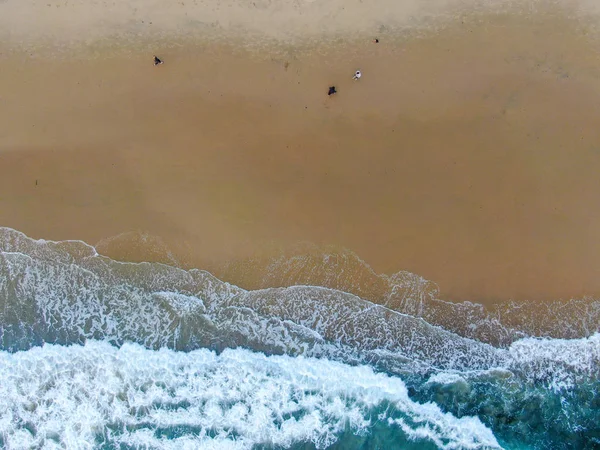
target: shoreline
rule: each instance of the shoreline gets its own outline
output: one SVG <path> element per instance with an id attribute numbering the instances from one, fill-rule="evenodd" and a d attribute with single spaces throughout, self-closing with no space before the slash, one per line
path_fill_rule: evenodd
<path id="1" fill-rule="evenodd" d="M 600 213 L 590 206 L 600 185 L 595 176 L 599 143 L 600 62 L 594 60 L 594 40 L 580 28 L 581 22 L 552 12 L 532 22 L 529 17 L 497 15 L 428 32 L 418 39 L 366 32 L 348 43 L 306 40 L 302 46 L 279 38 L 273 47 L 236 46 L 233 38 L 217 44 L 210 40 L 182 48 L 174 39 L 155 50 L 166 65 L 152 68 L 150 45 L 142 39 L 132 46 L 106 47 L 99 41 L 87 58 L 78 58 L 77 46 L 66 46 L 64 54 L 13 54 L 10 49 L 16 40 L 2 42 L 0 85 L 0 191 L 13 194 L 0 197 L 0 223 L 35 237 L 55 240 L 78 239 L 91 243 L 137 229 L 160 237 L 187 266 L 206 267 L 251 258 L 266 247 L 289 248 L 302 241 L 352 250 L 379 273 L 412 272 L 439 284 L 442 298 L 490 303 L 511 298 L 537 300 L 600 295 L 600 284 L 595 269 L 600 263 Z M 365 73 L 359 83 L 352 82 L 351 75 L 358 67 Z M 326 94 L 328 85 L 337 85 L 339 93 L 330 99 Z"/>

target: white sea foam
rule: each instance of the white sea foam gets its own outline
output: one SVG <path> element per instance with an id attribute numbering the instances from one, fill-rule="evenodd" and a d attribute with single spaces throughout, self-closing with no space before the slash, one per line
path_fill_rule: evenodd
<path id="1" fill-rule="evenodd" d="M 563 339 L 547 339 L 529 338 L 520 340 L 512 344 L 509 350 L 510 358 L 509 369 L 520 372 L 524 377 L 537 381 L 544 381 L 554 390 L 569 389 L 576 383 L 584 379 L 596 381 L 600 380 L 600 333 L 596 333 L 588 338 L 567 340 Z"/>
<path id="2" fill-rule="evenodd" d="M 477 418 L 458 418 L 443 412 L 433 403 L 419 404 L 409 399 L 405 385 L 400 379 L 376 373 L 366 366 L 353 367 L 331 361 L 298 357 L 270 356 L 239 349 L 225 351 L 220 356 L 205 349 L 186 353 L 163 349 L 153 352 L 133 343 L 117 348 L 101 341 L 90 341 L 84 346 L 66 347 L 51 345 L 16 353 L 0 352 L 0 436 L 6 448 L 91 448 L 103 443 L 116 447 L 122 444 L 155 448 L 217 448 L 245 449 L 257 444 L 268 444 L 286 447 L 296 442 L 309 441 L 322 449 L 335 442 L 338 434 L 348 428 L 357 434 L 365 434 L 377 419 L 399 427 L 411 438 L 431 441 L 443 448 L 500 448 L 495 437 Z M 390 403 L 378 419 L 371 415 L 375 408 Z M 169 440 L 161 431 L 170 431 Z"/>
<path id="3" fill-rule="evenodd" d="M 401 418 L 389 418 L 387 423 L 398 425 L 412 440 L 423 439 L 435 443 L 438 448 L 446 450 L 473 450 L 475 449 L 499 447 L 499 446 L 491 430 L 485 429 L 480 432 L 478 440 L 472 440 L 472 430 L 480 428 L 481 424 L 478 418 L 470 417 L 462 417 L 462 427 L 446 426 L 456 420 L 456 419 L 451 413 L 444 414 L 436 414 L 437 423 L 432 426 L 430 423 L 420 423 L 416 426 L 412 426 L 405 420 Z M 430 403 L 421 407 L 420 413 L 435 413 L 436 406 Z M 444 423 L 444 427 L 439 425 Z"/>
<path id="4" fill-rule="evenodd" d="M 195 270 L 187 271 L 161 264 L 139 263 L 121 263 L 97 255 L 93 248 L 76 241 L 54 242 L 33 240 L 14 230 L 0 228 L 0 308 L 0 339 L 5 348 L 24 348 L 44 342 L 59 343 L 81 343 L 88 339 L 105 339 L 114 343 L 135 342 L 150 348 L 168 347 L 189 350 L 204 347 L 222 348 L 242 346 L 271 353 L 324 357 L 350 363 L 370 363 L 394 373 L 409 371 L 427 373 L 431 370 L 464 371 L 506 368 L 531 381 L 541 382 L 556 389 L 573 386 L 577 381 L 596 376 L 599 358 L 599 334 L 586 339 L 567 340 L 553 339 L 525 339 L 515 342 L 510 349 L 498 349 L 430 325 L 422 319 L 402 314 L 364 300 L 354 295 L 327 288 L 304 286 L 254 291 L 246 291 L 223 282 L 206 272 Z"/>
<path id="5" fill-rule="evenodd" d="M 580 385 L 593 390 L 600 377 L 600 333 L 579 340 L 523 338 L 502 349 L 459 336 L 418 317 L 406 315 L 339 290 L 307 286 L 249 291 L 224 283 L 205 271 L 180 269 L 156 263 L 121 263 L 98 255 L 92 247 L 78 241 L 35 241 L 14 230 L 0 228 L 0 344 L 13 351 L 47 343 L 89 343 L 83 347 L 48 346 L 14 354 L 0 353 L 0 448 L 86 448 L 98 446 L 136 448 L 249 448 L 258 443 L 286 446 L 294 442 L 309 441 L 322 448 L 335 441 L 347 427 L 354 433 L 365 433 L 384 423 L 408 439 L 426 440 L 443 449 L 497 447 L 493 434 L 479 420 L 443 414 L 436 405 L 411 402 L 400 379 L 375 374 L 369 369 L 341 364 L 368 364 L 391 375 L 428 376 L 426 387 L 442 405 L 447 392 L 469 401 L 486 385 L 495 386 L 520 410 L 518 399 L 510 399 L 517 390 L 549 388 L 566 400 Z M 436 300 L 430 311 L 438 326 L 442 317 L 459 314 L 466 323 L 485 323 L 490 336 L 505 333 L 499 318 L 487 322 L 482 306 L 464 303 L 458 306 Z M 565 335 L 584 336 L 598 328 L 599 301 L 570 302 L 565 308 L 586 320 L 575 322 L 563 310 Z M 227 350 L 220 356 L 197 348 L 235 348 L 240 346 L 273 354 L 302 355 L 306 358 L 272 357 L 240 350 Z M 592 428 L 578 415 L 572 426 Z M 497 317 L 514 315 L 514 304 Z M 155 350 L 164 346 L 192 353 Z M 565 417 L 574 417 L 565 400 Z M 374 411 L 383 402 L 394 406 Z M 555 308 L 543 317 L 555 318 Z M 119 350 L 107 344 L 125 345 Z"/>
<path id="6" fill-rule="evenodd" d="M 461 372 L 453 371 L 440 371 L 430 376 L 426 384 L 455 385 L 468 385 L 470 381 L 480 379 L 490 374 L 497 376 L 501 374 L 519 375 L 520 379 L 535 383 L 541 383 L 556 392 L 567 389 L 572 389 L 578 382 L 598 382 L 600 378 L 600 333 L 596 333 L 588 338 L 576 339 L 551 339 L 527 338 L 516 341 L 510 347 L 504 356 L 503 365 L 485 370 L 465 371 Z"/>
<path id="7" fill-rule="evenodd" d="M 426 383 L 447 384 L 466 383 L 465 378 L 460 374 L 453 372 L 439 372 L 429 377 Z"/>

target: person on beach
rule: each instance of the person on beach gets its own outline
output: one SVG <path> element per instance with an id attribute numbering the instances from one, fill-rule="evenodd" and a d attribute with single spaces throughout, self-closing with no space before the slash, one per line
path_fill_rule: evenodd
<path id="1" fill-rule="evenodd" d="M 334 86 L 330 86 L 329 88 L 328 95 L 330 96 L 337 93 L 336 87 Z"/>
<path id="2" fill-rule="evenodd" d="M 354 75 L 353 78 L 353 80 L 359 80 L 361 78 L 362 74 L 360 70 L 357 70 Z"/>
<path id="3" fill-rule="evenodd" d="M 156 66 L 164 63 L 162 62 L 164 61 L 160 60 L 157 56 L 154 56 L 154 65 Z"/>

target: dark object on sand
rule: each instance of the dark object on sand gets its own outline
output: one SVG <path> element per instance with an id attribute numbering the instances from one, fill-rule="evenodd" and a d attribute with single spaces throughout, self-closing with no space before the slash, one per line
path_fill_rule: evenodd
<path id="1" fill-rule="evenodd" d="M 163 61 L 161 60 L 156 56 L 154 56 L 154 65 L 156 66 L 160 64 L 163 64 Z"/>
<path id="2" fill-rule="evenodd" d="M 335 86 L 330 86 L 328 91 L 328 95 L 330 96 L 337 93 Z"/>
<path id="3" fill-rule="evenodd" d="M 372 41 L 375 43 L 379 43 L 379 39 L 377 38 L 376 38 Z"/>

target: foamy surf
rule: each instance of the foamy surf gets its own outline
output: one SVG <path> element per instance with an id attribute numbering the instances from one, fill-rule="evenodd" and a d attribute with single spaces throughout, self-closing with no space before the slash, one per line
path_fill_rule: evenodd
<path id="1" fill-rule="evenodd" d="M 13 230 L 0 228 L 0 332 L 2 383 L 9 390 L 1 396 L 15 407 L 0 409 L 4 447 L 63 448 L 379 448 L 592 448 L 599 443 L 600 334 L 591 332 L 578 339 L 527 338 L 514 340 L 507 346 L 494 346 L 430 324 L 422 317 L 405 314 L 336 289 L 308 286 L 248 291 L 226 283 L 202 270 L 187 271 L 156 263 L 121 263 L 102 256 L 86 243 L 35 241 Z M 449 308 L 442 301 L 437 311 L 433 302 L 426 307 L 438 315 Z"/>
<path id="2" fill-rule="evenodd" d="M 369 439 L 373 428 L 384 427 L 408 448 L 420 445 L 444 448 L 500 448 L 492 432 L 475 417 L 457 418 L 431 403 L 419 404 L 409 398 L 406 387 L 400 379 L 377 373 L 367 367 L 352 367 L 333 361 L 265 355 L 241 349 L 227 350 L 219 355 L 204 349 L 185 353 L 164 349 L 152 351 L 135 344 L 125 344 L 119 349 L 107 343 L 91 341 L 82 346 L 61 346 L 49 345 L 14 354 L 0 352 L 0 371 L 3 382 L 0 388 L 0 409 L 4 411 L 0 425 L 3 446 L 11 448 L 124 448 L 223 448 L 250 449 L 256 446 L 286 448 L 302 443 L 321 449 L 331 446 L 346 435 L 355 437 L 356 442 Z"/>

